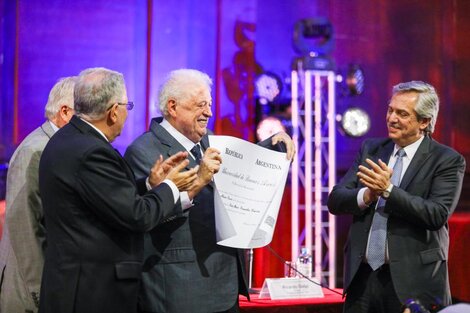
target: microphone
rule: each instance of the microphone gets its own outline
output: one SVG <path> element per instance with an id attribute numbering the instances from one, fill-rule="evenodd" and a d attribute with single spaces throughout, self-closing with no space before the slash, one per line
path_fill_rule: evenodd
<path id="1" fill-rule="evenodd" d="M 298 271 L 295 267 L 292 267 L 290 263 L 289 263 L 276 252 L 271 246 L 272 245 L 268 245 L 267 247 L 272 254 L 285 265 L 289 267 L 289 269 L 294 271 L 301 277 L 306 279 L 310 282 L 321 287 L 326 289 L 332 292 L 340 295 L 343 296 L 343 294 L 335 290 L 323 285 L 322 283 L 319 283 L 313 280 L 309 277 L 305 276 L 302 272 Z"/>

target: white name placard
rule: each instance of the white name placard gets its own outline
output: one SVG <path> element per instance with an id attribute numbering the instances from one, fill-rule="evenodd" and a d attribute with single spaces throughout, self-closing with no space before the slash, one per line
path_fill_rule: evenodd
<path id="1" fill-rule="evenodd" d="M 274 300 L 279 299 L 307 298 L 317 298 L 324 297 L 323 291 L 320 285 L 310 281 L 305 278 L 266 278 L 259 296 L 259 298 L 265 298 L 269 297 Z M 316 280 L 312 278 L 313 281 L 317 281 Z"/>

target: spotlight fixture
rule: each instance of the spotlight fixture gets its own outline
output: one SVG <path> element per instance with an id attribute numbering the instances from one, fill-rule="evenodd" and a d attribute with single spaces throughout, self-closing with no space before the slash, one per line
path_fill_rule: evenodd
<path id="1" fill-rule="evenodd" d="M 329 55 L 334 50 L 334 33 L 333 26 L 326 17 L 316 17 L 314 18 L 302 19 L 296 22 L 293 35 L 293 43 L 295 51 L 301 55 L 293 59 L 292 68 L 295 70 L 303 69 L 304 70 L 333 70 L 335 66 L 333 61 Z"/>
<path id="2" fill-rule="evenodd" d="M 293 39 L 294 48 L 299 54 L 306 55 L 328 55 L 334 50 L 334 44 L 333 27 L 327 18 L 323 17 L 318 17 L 314 18 L 302 19 L 296 22 L 294 30 Z"/>
<path id="3" fill-rule="evenodd" d="M 286 131 L 286 128 L 282 122 L 279 118 L 273 116 L 269 116 L 261 120 L 258 124 L 256 129 L 256 133 L 258 140 L 262 141 L 277 133 L 278 132 L 282 131 Z"/>
<path id="4" fill-rule="evenodd" d="M 348 88 L 350 95 L 359 95 L 363 93 L 364 89 L 364 74 L 362 70 L 359 66 L 360 65 L 353 64 L 349 66 L 346 78 L 346 84 Z"/>
<path id="5" fill-rule="evenodd" d="M 256 103 L 255 110 L 255 122 L 256 128 L 262 119 L 269 116 L 276 114 L 277 101 L 279 100 L 281 92 L 283 87 L 281 79 L 279 76 L 271 72 L 264 72 L 256 77 L 255 84 Z"/>
<path id="6" fill-rule="evenodd" d="M 278 75 L 270 72 L 265 72 L 258 76 L 255 82 L 256 89 L 256 93 L 258 97 L 261 104 L 265 105 L 273 102 L 275 98 L 279 95 L 282 89 L 282 84 L 281 80 Z"/>
<path id="7" fill-rule="evenodd" d="M 344 112 L 342 116 L 340 115 L 337 116 L 337 120 L 341 123 L 341 128 L 345 134 L 351 137 L 359 137 L 365 135 L 369 131 L 370 127 L 370 120 L 369 116 L 365 111 L 357 107 L 353 107 L 348 109 Z"/>

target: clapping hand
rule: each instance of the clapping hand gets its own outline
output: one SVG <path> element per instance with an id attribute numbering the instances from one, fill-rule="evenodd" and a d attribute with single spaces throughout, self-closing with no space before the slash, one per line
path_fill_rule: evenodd
<path id="1" fill-rule="evenodd" d="M 393 170 L 388 167 L 386 163 L 379 159 L 377 164 L 370 159 L 366 159 L 366 163 L 371 167 L 369 168 L 361 164 L 357 173 L 359 180 L 362 184 L 368 188 L 368 190 L 364 195 L 364 202 L 369 203 L 377 200 L 380 195 L 385 191 L 390 184 L 390 179 L 392 175 Z"/>
<path id="2" fill-rule="evenodd" d="M 152 168 L 149 177 L 149 182 L 152 187 L 159 185 L 164 179 L 170 179 L 177 187 L 181 191 L 187 190 L 192 184 L 197 177 L 197 168 L 192 169 L 185 171 L 182 170 L 189 164 L 189 160 L 187 159 L 188 153 L 186 152 L 179 152 L 165 160 L 164 161 L 162 156 L 159 157 Z"/>

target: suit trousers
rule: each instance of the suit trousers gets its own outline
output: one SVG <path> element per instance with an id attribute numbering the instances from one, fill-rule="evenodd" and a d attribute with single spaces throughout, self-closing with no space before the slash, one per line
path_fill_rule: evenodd
<path id="1" fill-rule="evenodd" d="M 351 284 L 348 289 L 344 306 L 343 313 L 394 313 L 401 312 L 402 305 L 395 291 L 391 277 L 389 264 L 383 265 L 375 271 L 367 264 L 363 262 L 358 270 Z"/>

